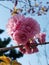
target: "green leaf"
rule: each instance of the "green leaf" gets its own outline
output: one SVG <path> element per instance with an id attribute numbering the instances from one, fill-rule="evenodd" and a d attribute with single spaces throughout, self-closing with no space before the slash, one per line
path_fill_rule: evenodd
<path id="1" fill-rule="evenodd" d="M 4 32 L 4 30 L 0 29 L 0 34 Z"/>

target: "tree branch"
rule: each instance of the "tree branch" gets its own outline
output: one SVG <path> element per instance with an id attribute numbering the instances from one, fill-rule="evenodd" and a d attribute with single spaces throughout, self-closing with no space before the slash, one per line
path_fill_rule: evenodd
<path id="1" fill-rule="evenodd" d="M 0 5 L 7 9 L 9 9 L 10 11 L 13 10 L 8 7 L 0 3 Z"/>
<path id="2" fill-rule="evenodd" d="M 29 6 L 32 7 L 31 5 L 31 1 L 29 0 L 28 0 Z"/>
<path id="3" fill-rule="evenodd" d="M 18 46 L 14 46 L 10 47 L 0 48 L 0 51 L 10 50 L 15 48 L 24 47 L 26 45 L 20 45 Z M 38 44 L 37 43 L 30 46 L 33 48 L 35 46 L 42 45 L 49 44 L 49 42 L 47 42 Z"/>

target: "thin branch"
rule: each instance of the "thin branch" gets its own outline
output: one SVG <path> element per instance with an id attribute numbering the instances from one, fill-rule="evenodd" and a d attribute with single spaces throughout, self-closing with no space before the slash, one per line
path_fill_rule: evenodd
<path id="1" fill-rule="evenodd" d="M 8 47 L 0 48 L 0 51 L 10 50 L 15 48 L 22 47 L 24 46 L 22 45 L 18 45 L 20 46 L 14 46 Z"/>
<path id="2" fill-rule="evenodd" d="M 26 2 L 18 0 L 18 2 L 23 2 L 21 3 L 26 4 Z"/>
<path id="3" fill-rule="evenodd" d="M 7 9 L 9 9 L 10 11 L 13 10 L 8 7 L 0 3 L 0 5 Z"/>
<path id="4" fill-rule="evenodd" d="M 20 46 L 16 46 L 8 47 L 0 48 L 0 51 L 10 50 L 15 48 L 24 47 L 26 45 L 18 45 Z M 32 49 L 34 46 L 42 45 L 49 44 L 49 42 L 47 42 L 43 43 L 35 44 L 31 45 Z"/>
<path id="5" fill-rule="evenodd" d="M 31 1 L 29 0 L 28 0 L 29 6 L 32 7 L 31 5 Z"/>

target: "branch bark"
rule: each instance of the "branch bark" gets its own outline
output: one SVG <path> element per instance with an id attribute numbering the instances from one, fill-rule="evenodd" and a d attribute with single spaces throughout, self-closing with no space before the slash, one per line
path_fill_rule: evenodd
<path id="1" fill-rule="evenodd" d="M 17 45 L 19 46 L 14 46 L 8 47 L 0 48 L 0 53 L 1 51 L 10 50 L 16 48 L 22 47 L 26 45 Z M 36 44 L 38 43 L 31 45 L 32 49 L 34 46 L 43 45 L 49 44 L 49 42 L 44 42 L 46 43 L 40 43 Z"/>

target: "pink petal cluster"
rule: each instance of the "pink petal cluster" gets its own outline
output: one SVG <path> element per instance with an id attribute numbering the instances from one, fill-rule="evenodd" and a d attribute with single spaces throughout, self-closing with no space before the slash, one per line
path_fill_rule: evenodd
<path id="1" fill-rule="evenodd" d="M 7 29 L 10 36 L 19 44 L 26 44 L 31 37 L 32 39 L 35 35 L 36 34 L 40 32 L 40 27 L 38 23 L 33 19 L 28 17 L 25 18 L 23 15 L 16 14 L 16 15 L 10 18 L 7 25 Z"/>
<path id="2" fill-rule="evenodd" d="M 8 34 L 12 36 L 17 29 L 20 25 L 21 22 L 20 21 L 24 19 L 24 16 L 20 15 L 17 15 L 13 16 L 9 19 L 6 27 L 7 27 Z"/>
<path id="3" fill-rule="evenodd" d="M 20 31 L 15 31 L 15 34 L 14 32 L 13 37 L 14 41 L 18 43 L 19 44 L 25 45 L 29 39 L 29 38 L 28 34 L 23 31 L 19 30 Z"/>
<path id="4" fill-rule="evenodd" d="M 38 48 L 34 45 L 36 45 L 36 41 L 34 39 L 31 44 L 29 41 L 28 41 L 24 47 L 19 48 L 20 51 L 24 54 L 29 54 L 38 52 Z M 31 47 L 32 46 L 34 47 Z"/>
<path id="5" fill-rule="evenodd" d="M 46 39 L 46 33 L 40 33 L 34 36 L 36 37 L 32 40 L 32 43 L 31 43 L 28 41 L 24 47 L 20 48 L 19 48 L 22 53 L 25 54 L 29 54 L 38 52 L 38 50 L 37 46 L 34 45 L 38 45 L 37 44 L 39 41 L 39 44 L 45 43 Z M 38 42 L 36 42 L 36 38 L 38 41 Z"/>
<path id="6" fill-rule="evenodd" d="M 26 17 L 22 15 L 18 14 L 17 14 L 13 16 L 9 19 L 7 26 L 7 29 L 8 33 L 12 38 L 15 42 L 17 42 L 18 45 L 22 44 L 20 45 L 26 45 L 22 48 L 20 48 L 20 51 L 23 53 L 29 53 L 30 54 L 31 53 L 38 52 L 38 51 L 37 47 L 31 48 L 31 46 L 29 45 L 33 44 L 31 45 L 35 44 L 35 43 L 34 39 L 31 44 L 29 41 L 29 39 L 33 39 L 35 35 L 40 33 L 40 26 L 37 22 L 37 21 L 29 17 Z"/>
<path id="7" fill-rule="evenodd" d="M 45 43 L 46 39 L 46 33 L 40 33 L 36 35 L 35 38 L 39 40 L 37 41 L 40 43 Z"/>

